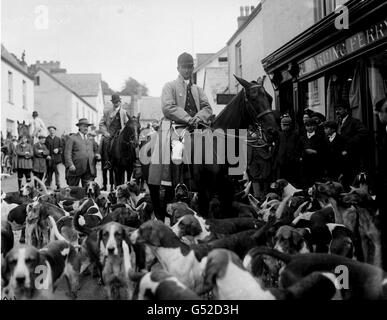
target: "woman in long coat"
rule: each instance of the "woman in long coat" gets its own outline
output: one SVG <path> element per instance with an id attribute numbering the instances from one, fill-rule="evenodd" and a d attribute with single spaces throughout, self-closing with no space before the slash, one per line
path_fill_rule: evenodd
<path id="1" fill-rule="evenodd" d="M 45 142 L 45 136 L 41 135 L 40 134 L 38 138 L 39 140 L 33 147 L 33 152 L 34 156 L 33 161 L 33 173 L 38 179 L 42 180 L 43 176 L 47 172 L 47 168 L 46 159 L 49 155 L 49 151 L 46 146 L 44 142 Z"/>
<path id="2" fill-rule="evenodd" d="M 25 176 L 27 184 L 31 181 L 31 173 L 33 166 L 33 159 L 32 161 L 33 153 L 33 149 L 31 145 L 27 142 L 28 140 L 26 136 L 22 136 L 21 141 L 17 146 L 16 148 L 17 160 L 17 165 L 18 183 L 19 191 L 21 191 L 23 177 Z"/>

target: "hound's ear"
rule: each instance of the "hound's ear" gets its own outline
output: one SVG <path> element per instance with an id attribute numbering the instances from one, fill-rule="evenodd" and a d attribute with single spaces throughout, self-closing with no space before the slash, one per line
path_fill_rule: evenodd
<path id="1" fill-rule="evenodd" d="M 1 261 L 1 272 L 2 278 L 1 287 L 3 288 L 7 286 L 9 282 L 11 274 L 9 265 L 8 260 L 7 258 L 2 258 Z"/>

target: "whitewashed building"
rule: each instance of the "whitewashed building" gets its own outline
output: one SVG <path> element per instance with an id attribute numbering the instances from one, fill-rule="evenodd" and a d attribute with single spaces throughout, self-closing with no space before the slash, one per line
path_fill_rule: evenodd
<path id="1" fill-rule="evenodd" d="M 32 113 L 34 109 L 34 85 L 33 76 L 28 71 L 26 63 L 20 60 L 14 55 L 7 51 L 7 49 L 1 44 L 1 70 L 2 76 L 1 125 L 1 131 L 4 138 L 8 135 L 17 135 L 17 121 L 25 121 L 28 123 L 32 117 Z"/>
<path id="2" fill-rule="evenodd" d="M 96 108 L 77 93 L 55 77 L 52 73 L 40 67 L 36 70 L 35 77 L 35 109 L 46 125 L 46 126 L 53 125 L 57 128 L 57 134 L 60 135 L 78 131 L 78 129 L 75 125 L 80 118 L 87 118 L 93 125 L 97 121 L 98 113 Z"/>
<path id="3" fill-rule="evenodd" d="M 221 50 L 214 54 L 197 54 L 196 59 L 196 65 L 193 72 L 195 81 L 198 86 L 203 89 L 213 109 L 215 115 L 219 113 L 224 108 L 225 104 L 218 104 L 217 97 L 220 94 L 227 92 L 228 88 L 228 54 L 227 47 L 221 48 Z"/>
<path id="4" fill-rule="evenodd" d="M 104 97 L 102 89 L 102 79 L 101 74 L 72 74 L 61 72 L 56 72 L 52 74 L 60 81 L 75 92 L 86 101 L 96 109 L 96 114 L 90 111 L 90 116 L 87 111 L 84 116 L 89 119 L 89 121 L 95 125 L 98 125 L 99 120 L 102 118 L 104 107 Z"/>

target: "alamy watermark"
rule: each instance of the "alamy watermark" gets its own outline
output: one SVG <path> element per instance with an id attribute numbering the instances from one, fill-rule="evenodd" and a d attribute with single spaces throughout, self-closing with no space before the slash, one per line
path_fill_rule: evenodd
<path id="1" fill-rule="evenodd" d="M 153 164 L 160 164 L 167 165 L 171 163 L 180 164 L 193 164 L 197 165 L 210 164 L 229 164 L 229 175 L 238 175 L 243 174 L 247 164 L 247 129 L 241 129 L 237 130 L 231 129 L 224 130 L 218 129 L 216 130 L 194 130 L 192 134 L 186 131 L 180 136 L 174 132 L 171 133 L 165 130 L 152 135 L 150 141 L 143 146 L 140 150 L 139 155 L 140 162 L 144 165 Z M 266 145 L 261 145 L 260 148 Z"/>

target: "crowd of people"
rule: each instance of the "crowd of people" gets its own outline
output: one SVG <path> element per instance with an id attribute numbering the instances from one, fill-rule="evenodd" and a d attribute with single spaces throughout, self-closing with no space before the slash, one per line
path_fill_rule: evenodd
<path id="1" fill-rule="evenodd" d="M 325 116 L 320 113 L 307 109 L 303 115 L 303 124 L 297 129 L 294 121 L 288 113 L 281 116 L 280 125 L 281 129 L 279 133 L 278 144 L 266 153 L 259 148 L 249 147 L 248 175 L 253 182 L 255 196 L 262 197 L 268 189 L 268 183 L 280 178 L 285 179 L 300 188 L 307 188 L 317 181 L 325 179 L 341 182 L 345 187 L 349 187 L 358 173 L 367 170 L 366 161 L 367 152 L 365 152 L 370 137 L 367 129 L 360 120 L 352 117 L 349 105 L 338 105 L 335 109 L 338 121 L 326 120 Z M 250 131 L 250 135 L 255 134 Z"/>
<path id="2" fill-rule="evenodd" d="M 92 125 L 85 119 L 80 119 L 76 125 L 80 128 L 78 134 L 72 134 L 66 139 L 65 135 L 58 136 L 56 127 L 51 125 L 46 128 L 43 121 L 38 117 L 38 113 L 34 110 L 32 128 L 30 128 L 30 134 L 23 134 L 18 137 L 15 136 L 9 137 L 1 142 L 2 154 L 8 157 L 10 166 L 9 171 L 10 175 L 17 173 L 18 187 L 21 190 L 24 178 L 26 183 L 31 182 L 32 175 L 45 182 L 46 187 L 51 188 L 55 178 L 56 191 L 61 188 L 61 180 L 58 165 L 62 163 L 66 166 L 66 180 L 68 185 L 73 186 L 78 185 L 80 180 L 84 181 L 96 178 L 96 171 L 95 166 L 97 161 L 100 160 L 98 149 L 99 149 L 98 143 L 95 141 L 96 133 L 93 131 L 88 132 L 88 128 Z M 90 155 L 90 162 L 85 166 L 86 155 Z M 77 143 L 77 136 L 81 136 L 81 143 Z M 67 154 L 65 151 L 67 146 Z"/>

